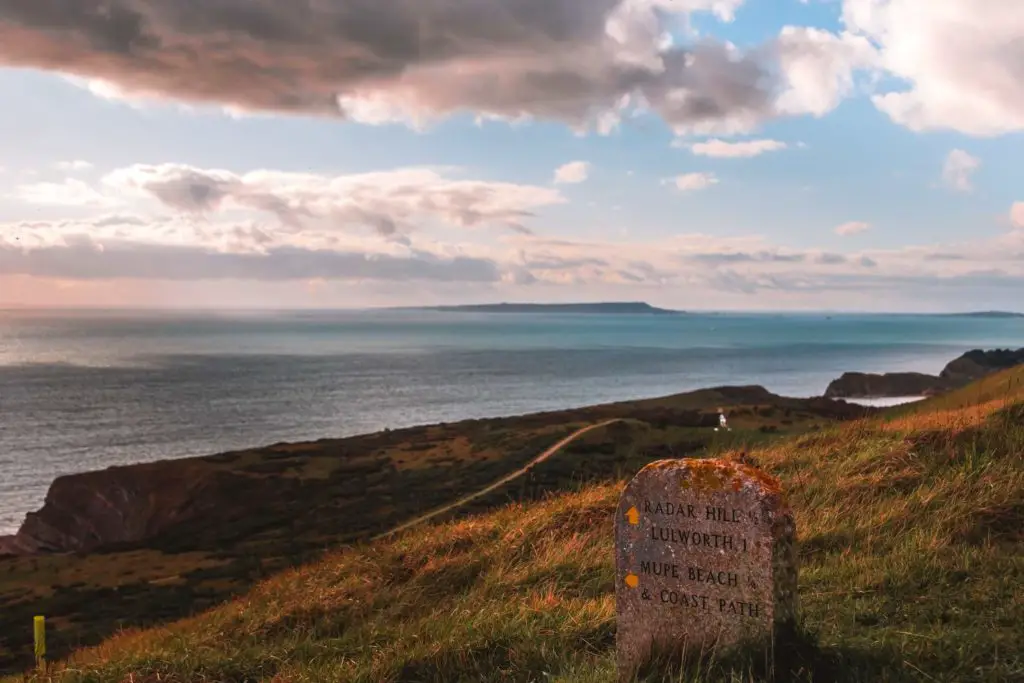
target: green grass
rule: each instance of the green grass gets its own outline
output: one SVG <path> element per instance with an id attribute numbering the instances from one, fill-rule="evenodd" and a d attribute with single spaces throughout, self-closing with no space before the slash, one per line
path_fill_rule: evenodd
<path id="1" fill-rule="evenodd" d="M 654 667 L 647 681 L 893 681 L 1004 682 L 1024 680 L 1024 392 L 1018 393 L 1024 370 L 1016 370 L 918 406 L 749 449 L 748 457 L 783 480 L 796 514 L 799 534 L 801 639 L 769 664 L 757 658 Z M 198 615 L 159 628 L 124 632 L 95 648 L 83 650 L 36 680 L 75 682 L 350 681 L 354 683 L 549 681 L 584 683 L 615 680 L 613 514 L 623 481 L 582 486 L 577 490 L 412 530 L 395 538 L 335 551 L 308 565 L 283 572 L 259 584 L 242 597 Z M 637 429 L 617 432 L 622 443 L 641 437 Z M 720 456 L 735 456 L 730 444 L 719 444 Z"/>

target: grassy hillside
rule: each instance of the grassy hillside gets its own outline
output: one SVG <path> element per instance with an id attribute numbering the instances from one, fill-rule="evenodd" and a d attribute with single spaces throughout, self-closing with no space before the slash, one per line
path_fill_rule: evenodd
<path id="1" fill-rule="evenodd" d="M 340 439 L 289 444 L 148 465 L 158 485 L 165 480 L 210 481 L 217 486 L 196 487 L 213 495 L 217 515 L 184 520 L 148 541 L 92 553 L 0 559 L 0 674 L 31 663 L 31 621 L 34 614 L 47 614 L 51 628 L 48 646 L 57 657 L 78 646 L 96 643 L 123 627 L 153 626 L 206 610 L 248 590 L 253 584 L 288 567 L 316 561 L 324 549 L 360 541 L 496 482 L 578 428 L 613 418 L 627 419 L 589 434 L 521 477 L 441 519 L 493 510 L 514 501 L 533 501 L 553 492 L 573 490 L 585 483 L 616 482 L 654 459 L 701 454 L 706 448 L 741 447 L 814 430 L 864 413 L 856 406 L 828 401 L 783 398 L 754 386 L 704 390 L 675 396 L 528 415 L 425 426 Z M 733 432 L 714 432 L 719 406 L 729 411 Z"/>
<path id="2" fill-rule="evenodd" d="M 425 682 L 430 681 L 614 681 L 614 584 L 612 516 L 623 482 L 582 487 L 579 491 L 409 531 L 399 537 L 335 552 L 307 566 L 282 572 L 226 605 L 158 629 L 125 632 L 55 668 L 46 679 L 64 681 L 275 681 Z M 1024 369 L 1017 369 L 958 392 L 913 407 L 759 447 L 745 455 L 784 480 L 796 512 L 800 542 L 800 616 L 809 641 L 775 677 L 781 681 L 1021 681 L 1024 672 Z M 701 672 L 652 672 L 647 680 L 750 681 L 767 677 L 761 665 L 719 662 L 706 665 Z"/>

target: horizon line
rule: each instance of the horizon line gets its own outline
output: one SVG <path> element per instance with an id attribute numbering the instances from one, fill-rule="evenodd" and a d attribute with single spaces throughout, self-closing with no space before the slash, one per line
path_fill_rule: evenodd
<path id="1" fill-rule="evenodd" d="M 348 307 L 307 307 L 215 306 L 211 307 L 161 306 L 102 306 L 76 305 L 72 306 L 0 304 L 0 313 L 19 312 L 119 312 L 148 313 L 253 313 L 338 312 L 427 311 L 442 308 L 452 308 L 512 305 L 551 306 L 642 304 L 665 311 L 698 314 L 812 314 L 837 315 L 893 315 L 956 316 L 986 314 L 1007 314 L 1024 317 L 1024 311 L 997 309 L 980 309 L 939 311 L 905 310 L 815 309 L 670 308 L 641 301 L 625 301 L 523 302 L 519 301 L 449 304 L 424 304 Z"/>

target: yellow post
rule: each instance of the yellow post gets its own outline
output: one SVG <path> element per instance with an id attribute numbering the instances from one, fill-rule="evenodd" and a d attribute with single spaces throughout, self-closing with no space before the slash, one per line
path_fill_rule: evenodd
<path id="1" fill-rule="evenodd" d="M 37 665 L 41 670 L 44 666 L 46 651 L 46 643 L 45 620 L 45 616 L 34 616 L 34 634 L 35 654 Z"/>

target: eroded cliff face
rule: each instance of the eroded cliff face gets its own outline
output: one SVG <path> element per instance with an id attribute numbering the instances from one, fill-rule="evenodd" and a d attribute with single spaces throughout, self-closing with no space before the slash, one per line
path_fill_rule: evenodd
<path id="1" fill-rule="evenodd" d="M 948 363 L 940 374 L 940 378 L 964 384 L 974 381 L 994 372 L 1011 368 L 1024 363 L 1024 348 L 1014 350 L 1006 350 L 1000 349 L 989 351 L 973 350 Z"/>
<path id="2" fill-rule="evenodd" d="M 123 466 L 59 477 L 52 483 L 42 508 L 27 515 L 17 534 L 0 538 L 0 554 L 23 554 L 89 551 L 105 546 L 139 542 L 157 535 L 178 532 L 202 535 L 203 531 L 237 519 L 270 492 L 267 480 L 222 468 L 209 459 L 190 459 Z M 278 495 L 288 489 L 288 482 L 278 482 Z"/>
<path id="3" fill-rule="evenodd" d="M 870 373 L 848 372 L 829 384 L 824 396 L 831 398 L 870 398 L 916 396 L 930 396 L 959 388 L 993 373 L 1024 363 L 1024 348 L 1016 350 L 999 349 L 990 351 L 972 350 L 949 362 L 938 376 L 919 373 Z"/>
<path id="4" fill-rule="evenodd" d="M 939 377 L 920 373 L 888 373 L 884 374 L 849 372 L 829 384 L 824 395 L 830 398 L 860 398 L 930 396 L 955 388 L 957 384 Z"/>

